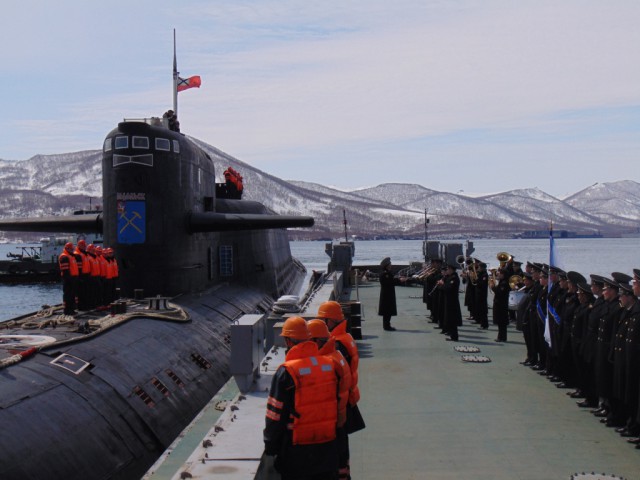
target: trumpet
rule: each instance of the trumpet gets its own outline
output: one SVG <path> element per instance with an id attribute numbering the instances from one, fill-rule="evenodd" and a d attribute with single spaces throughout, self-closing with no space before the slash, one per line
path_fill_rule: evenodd
<path id="1" fill-rule="evenodd" d="M 419 280 L 423 280 L 436 271 L 437 271 L 437 267 L 435 266 L 428 266 L 423 269 L 414 276 Z"/>
<path id="2" fill-rule="evenodd" d="M 489 289 L 493 289 L 498 282 L 497 276 L 498 268 L 492 268 L 488 270 L 489 274 Z"/>
<path id="3" fill-rule="evenodd" d="M 471 269 L 469 271 L 469 278 L 472 285 L 476 285 L 477 281 L 477 260 L 472 258 L 470 258 L 471 265 Z"/>

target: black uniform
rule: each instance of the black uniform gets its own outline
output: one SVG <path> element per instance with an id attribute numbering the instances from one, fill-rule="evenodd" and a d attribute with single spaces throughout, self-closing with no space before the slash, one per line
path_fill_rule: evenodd
<path id="1" fill-rule="evenodd" d="M 640 302 L 636 301 L 630 309 L 628 315 L 628 323 L 626 335 L 625 358 L 625 386 L 624 401 L 626 410 L 631 420 L 627 426 L 636 432 L 640 432 L 640 423 L 635 417 L 637 412 L 640 416 L 639 400 L 640 378 Z"/>
<path id="2" fill-rule="evenodd" d="M 584 364 L 584 380 L 583 391 L 588 402 L 592 404 L 597 404 L 598 397 L 596 385 L 596 379 L 595 375 L 596 369 L 596 350 L 600 318 L 606 314 L 607 308 L 607 304 L 603 297 L 599 296 L 594 302 L 588 314 L 584 332 L 583 339 L 580 351 Z"/>
<path id="3" fill-rule="evenodd" d="M 595 362 L 595 373 L 596 389 L 598 396 L 610 402 L 612 392 L 612 376 L 613 372 L 611 358 L 610 356 L 612 339 L 615 331 L 615 326 L 621 310 L 617 297 L 605 303 L 606 309 L 598 324 L 598 334 L 596 343 Z"/>
<path id="4" fill-rule="evenodd" d="M 458 339 L 458 326 L 462 324 L 462 318 L 459 299 L 459 293 L 460 279 L 457 273 L 455 272 L 448 274 L 443 278 L 444 284 L 442 288 L 444 303 L 444 329 L 451 339 L 457 341 Z"/>
<path id="5" fill-rule="evenodd" d="M 579 305 L 577 293 L 567 292 L 564 298 L 564 304 L 562 309 L 561 320 L 559 331 L 558 366 L 557 372 L 566 385 L 575 385 L 576 381 L 576 375 L 571 346 L 572 333 L 576 310 Z"/>
<path id="6" fill-rule="evenodd" d="M 494 293 L 493 308 L 493 323 L 498 325 L 498 336 L 496 341 L 505 342 L 507 341 L 507 328 L 509 321 L 509 316 L 508 303 L 510 288 L 507 278 L 502 278 L 492 289 Z"/>
<path id="7" fill-rule="evenodd" d="M 534 366 L 539 364 L 540 358 L 537 343 L 537 324 L 538 320 L 537 303 L 539 292 L 542 287 L 538 282 L 534 282 L 530 288 L 528 294 L 523 322 L 523 332 L 527 349 L 527 361 Z"/>
<path id="8" fill-rule="evenodd" d="M 586 397 L 587 387 L 587 377 L 590 373 L 582 355 L 582 345 L 586 334 L 589 315 L 592 308 L 592 300 L 578 305 L 575 310 L 573 320 L 570 331 L 570 346 L 575 375 L 575 383 L 578 392 Z M 590 406 L 595 406 L 595 402 L 590 402 Z"/>
<path id="9" fill-rule="evenodd" d="M 392 328 L 390 324 L 391 317 L 397 315 L 396 299 L 395 292 L 395 282 L 393 273 L 385 268 L 379 277 L 380 287 L 380 292 L 378 314 L 383 317 L 383 327 L 386 331 Z"/>
<path id="10" fill-rule="evenodd" d="M 475 286 L 475 305 L 474 303 L 475 314 L 474 318 L 479 323 L 481 328 L 486 329 L 488 328 L 488 275 L 485 269 L 479 269 L 477 272 Z"/>
<path id="11" fill-rule="evenodd" d="M 438 281 L 442 277 L 439 265 L 434 265 L 435 271 L 426 277 L 423 289 L 423 302 L 426 303 L 427 308 L 430 312 L 430 318 L 432 323 L 437 323 L 437 310 L 438 306 L 437 297 L 435 290 Z"/>

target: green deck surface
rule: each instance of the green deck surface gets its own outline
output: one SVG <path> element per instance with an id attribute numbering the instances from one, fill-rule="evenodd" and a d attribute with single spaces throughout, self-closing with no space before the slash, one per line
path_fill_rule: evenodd
<path id="1" fill-rule="evenodd" d="M 612 429 L 604 426 L 588 410 L 577 407 L 576 402 L 546 378 L 519 364 L 526 356 L 522 334 L 510 326 L 507 343 L 496 343 L 497 327 L 491 324 L 488 331 L 481 331 L 467 319 L 459 330 L 459 342 L 447 342 L 426 316 L 427 310 L 422 301 L 422 289 L 413 287 L 396 287 L 398 315 L 391 320 L 397 332 L 385 332 L 377 312 L 379 284 L 360 286 L 359 295 L 363 312 L 363 339 L 358 341 L 360 360 L 359 383 L 362 397 L 359 406 L 368 428 L 350 436 L 352 475 L 354 479 L 514 479 L 525 480 L 570 479 L 573 473 L 590 472 L 613 474 L 630 480 L 640 479 L 640 452 Z M 492 362 L 484 364 L 465 363 L 453 348 L 458 345 L 477 346 Z"/>

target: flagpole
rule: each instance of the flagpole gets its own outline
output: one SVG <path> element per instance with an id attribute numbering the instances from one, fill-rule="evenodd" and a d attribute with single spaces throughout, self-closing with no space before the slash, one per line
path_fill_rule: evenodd
<path id="1" fill-rule="evenodd" d="M 550 326 L 550 311 L 549 313 L 550 308 L 549 295 L 551 291 L 552 287 L 552 282 L 548 281 L 547 286 L 547 303 L 545 323 L 544 337 L 550 348 L 552 345 Z M 550 219 L 549 234 L 549 267 L 555 266 L 554 244 L 553 229 L 553 221 L 554 220 Z"/>
<path id="2" fill-rule="evenodd" d="M 177 119 L 178 113 L 177 94 L 177 90 L 178 76 L 179 72 L 177 70 L 176 46 L 176 33 L 174 28 L 173 33 L 173 44 L 174 48 L 173 65 L 173 110 Z"/>

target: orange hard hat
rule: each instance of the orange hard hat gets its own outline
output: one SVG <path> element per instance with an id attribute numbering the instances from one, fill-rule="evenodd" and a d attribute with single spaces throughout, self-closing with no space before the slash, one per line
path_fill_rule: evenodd
<path id="1" fill-rule="evenodd" d="M 78 241 L 77 246 L 82 249 L 85 249 L 86 247 L 86 241 L 83 239 L 82 239 Z"/>
<path id="2" fill-rule="evenodd" d="M 312 319 L 307 323 L 307 327 L 309 331 L 311 338 L 329 338 L 330 334 L 328 328 L 326 324 L 323 320 L 317 319 Z"/>
<path id="3" fill-rule="evenodd" d="M 291 317 L 284 322 L 280 336 L 289 338 L 297 340 L 308 340 L 310 337 L 306 322 L 303 318 L 299 317 Z"/>
<path id="4" fill-rule="evenodd" d="M 95 249 L 95 253 L 98 254 L 102 254 L 103 252 L 103 248 L 100 246 L 96 246 Z"/>
<path id="5" fill-rule="evenodd" d="M 318 310 L 317 317 L 325 319 L 331 319 L 337 321 L 345 321 L 341 306 L 338 302 L 334 301 L 328 301 L 321 304 Z"/>
<path id="6" fill-rule="evenodd" d="M 73 243 L 71 242 L 67 242 L 64 247 L 65 250 L 72 250 L 73 248 Z"/>
<path id="7" fill-rule="evenodd" d="M 89 253 L 93 253 L 95 251 L 95 247 L 94 244 L 90 244 L 87 246 L 87 250 Z"/>

